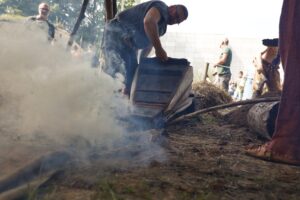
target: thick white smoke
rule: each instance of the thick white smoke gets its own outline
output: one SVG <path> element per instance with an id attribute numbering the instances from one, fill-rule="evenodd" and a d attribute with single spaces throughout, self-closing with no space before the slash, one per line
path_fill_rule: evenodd
<path id="1" fill-rule="evenodd" d="M 112 152 L 116 149 L 128 149 L 128 146 L 136 146 L 143 147 L 141 157 L 147 160 L 148 155 L 157 154 L 161 158 L 161 148 L 150 142 L 151 135 L 145 133 L 132 135 L 126 131 L 126 127 L 120 125 L 119 118 L 128 118 L 128 99 L 122 97 L 115 92 L 123 85 L 118 81 L 103 73 L 99 73 L 97 69 L 90 67 L 90 63 L 71 56 L 70 52 L 66 51 L 65 46 L 58 43 L 51 44 L 47 41 L 45 32 L 23 24 L 2 24 L 0 26 L 0 98 L 0 136 L 3 143 L 5 137 L 18 138 L 11 148 L 25 141 L 34 146 L 49 146 L 49 149 L 71 149 L 79 158 L 81 153 L 86 158 L 86 153 L 91 151 L 100 156 L 103 151 Z M 9 148 L 9 143 L 1 147 Z M 130 153 L 125 157 L 130 160 Z"/>
<path id="2" fill-rule="evenodd" d="M 0 59 L 1 63 L 0 68 L 1 72 L 0 77 L 1 82 L 0 87 L 1 102 L 0 117 L 0 125 L 3 130 L 12 134 L 17 134 L 22 137 L 29 138 L 40 136 L 45 137 L 63 144 L 65 138 L 72 136 L 82 136 L 93 142 L 107 143 L 117 137 L 121 137 L 124 131 L 116 121 L 116 114 L 121 115 L 126 111 L 126 100 L 121 98 L 116 98 L 115 91 L 120 87 L 120 83 L 116 81 L 104 74 L 99 75 L 95 69 L 89 67 L 89 63 L 72 58 L 69 52 L 57 45 L 51 45 L 47 40 L 43 31 L 28 29 L 26 25 L 18 24 L 2 24 L 0 34 Z"/>

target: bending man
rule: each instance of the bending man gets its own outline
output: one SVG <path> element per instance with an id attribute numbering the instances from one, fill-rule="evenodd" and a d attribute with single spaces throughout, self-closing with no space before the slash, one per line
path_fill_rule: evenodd
<path id="1" fill-rule="evenodd" d="M 176 5 L 168 6 L 162 1 L 155 0 L 143 3 L 126 10 L 120 13 L 105 26 L 103 49 L 104 61 L 102 67 L 104 71 L 113 77 L 115 77 L 116 73 L 121 73 L 125 78 L 125 88 L 123 92 L 124 94 L 129 95 L 134 74 L 138 64 L 137 57 L 137 51 L 142 48 L 141 57 L 146 57 L 150 52 L 153 46 L 154 47 L 156 56 L 162 61 L 166 61 L 168 58 L 167 54 L 162 45 L 159 37 L 165 34 L 167 29 L 167 25 L 179 24 L 188 18 L 188 12 L 185 6 L 181 5 Z"/>

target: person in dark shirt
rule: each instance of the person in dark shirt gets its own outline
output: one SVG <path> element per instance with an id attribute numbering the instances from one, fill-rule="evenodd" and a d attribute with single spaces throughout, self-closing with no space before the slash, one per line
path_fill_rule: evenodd
<path id="1" fill-rule="evenodd" d="M 37 16 L 33 16 L 29 17 L 28 21 L 33 21 L 35 22 L 43 29 L 47 28 L 48 37 L 49 41 L 52 41 L 54 39 L 55 35 L 55 28 L 53 24 L 48 21 L 48 17 L 50 10 L 50 6 L 46 3 L 40 3 L 38 8 L 39 10 L 39 14 Z"/>
<path id="2" fill-rule="evenodd" d="M 179 24 L 188 18 L 188 11 L 186 7 L 182 5 L 176 5 L 168 6 L 162 1 L 155 0 L 153 1 L 149 1 L 135 6 L 120 13 L 106 25 L 103 38 L 102 53 L 103 51 L 104 62 L 102 65 L 102 70 L 113 77 L 118 73 L 122 74 L 125 78 L 125 87 L 123 93 L 129 95 L 134 74 L 138 64 L 137 55 L 138 49 L 142 50 L 140 57 L 146 57 L 150 52 L 153 46 L 154 47 L 156 56 L 162 61 L 168 60 L 167 54 L 162 45 L 159 37 L 165 34 L 167 29 L 167 25 Z"/>

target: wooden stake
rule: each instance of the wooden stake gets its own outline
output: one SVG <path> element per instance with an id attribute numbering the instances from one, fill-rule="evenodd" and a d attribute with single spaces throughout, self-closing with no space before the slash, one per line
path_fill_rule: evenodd
<path id="1" fill-rule="evenodd" d="M 217 110 L 227 108 L 241 105 L 254 104 L 262 102 L 267 102 L 280 101 L 280 97 L 267 97 L 265 98 L 260 98 L 247 100 L 241 101 L 225 104 L 220 105 L 203 109 L 202 109 L 186 115 L 184 115 L 169 122 L 166 124 L 169 125 L 174 124 L 180 121 L 194 117 L 200 114 L 206 113 L 208 112 Z"/>
<path id="2" fill-rule="evenodd" d="M 70 37 L 67 44 L 67 49 L 68 49 L 72 46 L 74 41 L 74 37 L 80 25 L 82 20 L 83 20 L 85 16 L 84 16 L 87 6 L 89 2 L 89 0 L 84 0 L 82 4 L 80 13 L 76 22 L 72 31 L 70 35 Z"/>

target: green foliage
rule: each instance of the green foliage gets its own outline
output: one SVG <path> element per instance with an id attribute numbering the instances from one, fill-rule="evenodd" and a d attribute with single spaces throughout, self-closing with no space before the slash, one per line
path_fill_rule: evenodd
<path id="1" fill-rule="evenodd" d="M 135 5 L 135 0 L 123 0 L 124 2 L 123 1 L 124 5 L 124 10 L 129 8 L 133 7 L 134 3 Z M 121 8 L 122 0 L 118 0 L 120 1 L 117 1 L 117 5 L 118 11 L 121 11 Z"/>
<path id="2" fill-rule="evenodd" d="M 22 13 L 23 12 L 19 9 L 12 7 L 6 7 L 5 11 L 7 14 L 14 15 L 21 15 Z"/>
<path id="3" fill-rule="evenodd" d="M 105 15 L 104 0 L 90 0 L 90 1 L 85 14 L 85 19 L 83 20 L 75 38 L 79 43 L 87 44 L 92 43 L 90 44 L 99 43 L 100 39 L 101 39 L 104 25 Z M 49 4 L 51 8 L 51 12 L 49 16 L 49 20 L 56 25 L 58 25 L 69 32 L 71 32 L 73 27 L 75 24 L 79 14 L 83 0 L 79 1 L 69 0 L 44 0 Z M 30 16 L 37 15 L 39 3 L 43 1 L 39 0 L 0 0 L 0 15 L 11 15 Z M 134 4 L 135 0 L 124 0 L 124 8 L 129 8 Z M 119 0 L 116 2 L 120 5 L 121 0 Z"/>
<path id="4" fill-rule="evenodd" d="M 0 15 L 0 21 L 15 21 L 24 20 L 24 17 L 19 15 L 4 14 L 2 15 Z"/>

